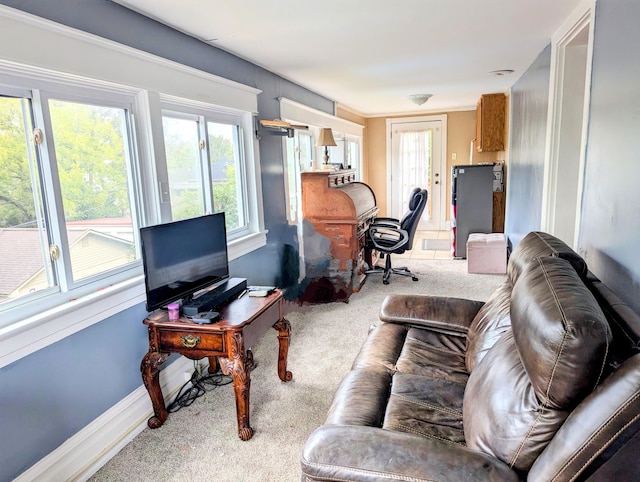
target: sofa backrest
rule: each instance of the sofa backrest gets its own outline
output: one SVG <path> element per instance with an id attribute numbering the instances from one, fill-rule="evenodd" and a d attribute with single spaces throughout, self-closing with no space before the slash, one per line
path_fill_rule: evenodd
<path id="1" fill-rule="evenodd" d="M 506 281 L 490 298 L 485 305 L 478 313 L 470 325 L 467 337 L 466 366 L 468 371 L 472 372 L 488 351 L 503 334 L 511 329 L 510 312 L 510 305 L 511 291 L 518 278 L 527 265 L 537 258 L 544 256 L 555 256 L 569 261 L 579 275 L 583 278 L 587 272 L 587 265 L 583 258 L 561 240 L 547 233 L 541 232 L 530 232 L 521 240 L 512 253 L 509 259 Z"/>
<path id="2" fill-rule="evenodd" d="M 536 460 L 528 475 L 529 481 L 558 481 L 581 480 L 591 477 L 595 480 L 636 480 L 640 471 L 640 461 L 637 456 L 640 445 L 640 317 L 606 285 L 589 272 L 586 283 L 598 302 L 610 325 L 613 336 L 606 377 L 600 385 L 572 412 L 549 444 Z"/>
<path id="3" fill-rule="evenodd" d="M 587 274 L 587 265 L 583 258 L 559 238 L 544 232 L 533 231 L 527 234 L 520 242 L 513 251 L 509 259 L 507 274 L 512 283 L 514 285 L 522 271 L 526 268 L 530 261 L 543 256 L 553 256 L 565 259 L 570 262 L 580 277 L 585 277 Z"/>
<path id="4" fill-rule="evenodd" d="M 569 262 L 557 257 L 541 257 L 523 267 L 512 290 L 510 307 L 512 331 L 504 334 L 471 373 L 465 392 L 463 406 L 463 421 L 466 444 L 469 448 L 497 457 L 514 469 L 526 472 L 553 437 L 568 415 L 596 386 L 605 370 L 612 335 L 607 321 L 596 300 Z"/>

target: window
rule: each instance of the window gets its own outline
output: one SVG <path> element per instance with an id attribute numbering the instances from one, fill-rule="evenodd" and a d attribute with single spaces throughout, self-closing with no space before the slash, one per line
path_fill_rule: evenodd
<path id="1" fill-rule="evenodd" d="M 287 183 L 288 211 L 288 218 L 290 223 L 297 223 L 301 215 L 301 182 L 300 173 L 310 168 L 313 157 L 314 143 L 311 134 L 295 129 L 293 138 L 286 138 L 286 161 Z"/>
<path id="2" fill-rule="evenodd" d="M 320 129 L 316 127 L 310 127 L 309 131 L 294 130 L 294 137 L 285 139 L 286 179 L 288 210 L 288 218 L 290 225 L 301 221 L 301 173 L 312 168 L 312 159 L 317 159 L 316 165 L 319 169 L 323 163 L 324 147 L 315 146 L 315 135 Z M 337 146 L 329 146 L 329 162 L 333 164 L 342 164 L 343 168 L 351 168 L 356 169 L 356 178 L 360 177 L 357 171 L 361 164 L 360 151 L 360 137 L 333 131 L 334 136 Z"/>
<path id="3" fill-rule="evenodd" d="M 171 220 L 185 219 L 208 213 L 224 211 L 228 235 L 231 240 L 250 231 L 249 220 L 249 202 L 247 188 L 245 147 L 250 140 L 244 138 L 242 125 L 244 121 L 243 115 L 222 111 L 214 106 L 190 105 L 186 104 L 174 110 L 163 110 L 163 131 L 166 156 L 166 168 L 171 200 Z"/>
<path id="4" fill-rule="evenodd" d="M 331 127 L 337 146 L 329 147 L 329 162 L 340 164 L 345 168 L 349 166 L 356 171 L 356 179 L 361 179 L 363 164 L 361 145 L 363 136 L 363 126 L 314 109 L 286 98 L 280 98 L 280 111 L 281 119 L 297 124 L 310 126 L 308 130 L 294 130 L 294 138 L 287 138 L 283 143 L 286 161 L 285 178 L 287 210 L 289 224 L 295 224 L 301 222 L 301 172 L 311 169 L 311 159 L 315 160 L 319 169 L 323 163 L 324 147 L 315 146 L 320 127 Z"/>
<path id="5" fill-rule="evenodd" d="M 130 201 L 135 198 L 132 160 L 134 156 L 130 134 L 130 106 L 124 98 L 109 93 L 111 100 L 79 101 L 58 92 L 35 90 L 16 94 L 7 90 L 0 97 L 0 184 L 2 191 L 0 198 L 0 248 L 3 261 L 0 268 L 0 309 L 23 304 L 48 294 L 68 292 L 133 267 L 138 257 L 135 204 Z"/>

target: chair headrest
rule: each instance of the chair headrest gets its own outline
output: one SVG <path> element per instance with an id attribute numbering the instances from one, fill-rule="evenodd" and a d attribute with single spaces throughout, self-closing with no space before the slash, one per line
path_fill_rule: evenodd
<path id="1" fill-rule="evenodd" d="M 409 202 L 409 206 L 408 206 L 410 211 L 413 211 L 418 208 L 419 205 L 423 196 L 422 189 L 420 188 L 415 188 L 412 192 L 410 196 Z M 426 190 L 425 193 L 426 195 Z"/>

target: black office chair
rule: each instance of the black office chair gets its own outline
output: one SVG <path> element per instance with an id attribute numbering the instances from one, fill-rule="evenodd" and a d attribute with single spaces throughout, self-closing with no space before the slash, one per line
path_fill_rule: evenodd
<path id="1" fill-rule="evenodd" d="M 393 268 L 391 264 L 391 253 L 400 254 L 412 248 L 414 236 L 420 219 L 427 203 L 428 194 L 425 189 L 415 188 L 410 195 L 409 208 L 401 220 L 390 218 L 376 218 L 367 231 L 366 244 L 371 249 L 376 249 L 385 259 L 385 268 L 377 267 L 366 270 L 365 274 L 383 273 L 383 284 L 389 284 L 389 278 L 392 273 L 412 277 L 413 282 L 419 279 L 405 267 Z"/>

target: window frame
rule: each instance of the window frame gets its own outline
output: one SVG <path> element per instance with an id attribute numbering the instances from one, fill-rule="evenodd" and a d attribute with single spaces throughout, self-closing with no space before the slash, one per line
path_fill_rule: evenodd
<path id="1" fill-rule="evenodd" d="M 0 307 L 3 321 L 0 325 L 0 330 L 9 328 L 16 322 L 55 308 L 77 298 L 138 276 L 141 272 L 140 247 L 136 241 L 136 260 L 127 264 L 84 279 L 73 280 L 60 183 L 58 177 L 55 147 L 48 103 L 50 99 L 121 108 L 127 113 L 128 157 L 125 162 L 129 163 L 127 184 L 132 218 L 132 228 L 135 235 L 140 223 L 141 199 L 137 187 L 139 183 L 136 173 L 140 158 L 135 149 L 135 137 L 131 115 L 136 112 L 135 98 L 129 89 L 111 89 L 107 91 L 76 86 L 72 94 L 66 85 L 53 82 L 44 82 L 18 76 L 10 80 L 28 87 L 22 91 L 23 98 L 30 101 L 33 128 L 41 129 L 44 135 L 41 144 L 36 146 L 40 181 L 39 186 L 32 186 L 43 198 L 44 222 L 47 228 L 48 243 L 57 245 L 62 253 L 60 259 L 53 262 L 56 281 L 54 286 L 4 303 Z M 0 95 L 10 95 L 22 89 L 0 85 Z"/>
<path id="2" fill-rule="evenodd" d="M 201 155 L 203 177 L 203 187 L 205 199 L 203 207 L 205 213 L 211 213 L 215 207 L 211 185 L 211 173 L 209 153 L 208 130 L 208 124 L 212 123 L 236 126 L 234 144 L 237 149 L 239 176 L 242 192 L 242 217 L 246 219 L 245 225 L 238 228 L 227 230 L 228 243 L 250 235 L 254 231 L 259 229 L 259 225 L 251 220 L 257 220 L 260 216 L 257 210 L 251 208 L 256 202 L 255 190 L 250 189 L 250 184 L 247 173 L 253 171 L 248 164 L 253 164 L 252 143 L 252 134 L 246 129 L 247 125 L 252 126 L 253 116 L 249 114 L 212 105 L 161 95 L 162 115 L 178 119 L 190 119 L 198 122 L 200 139 L 205 141 L 205 148 Z M 156 159 L 156 169 L 160 172 L 166 173 L 166 180 L 168 184 L 168 169 L 165 156 Z M 169 215 L 170 209 L 162 217 L 162 222 L 168 222 L 174 219 Z"/>

